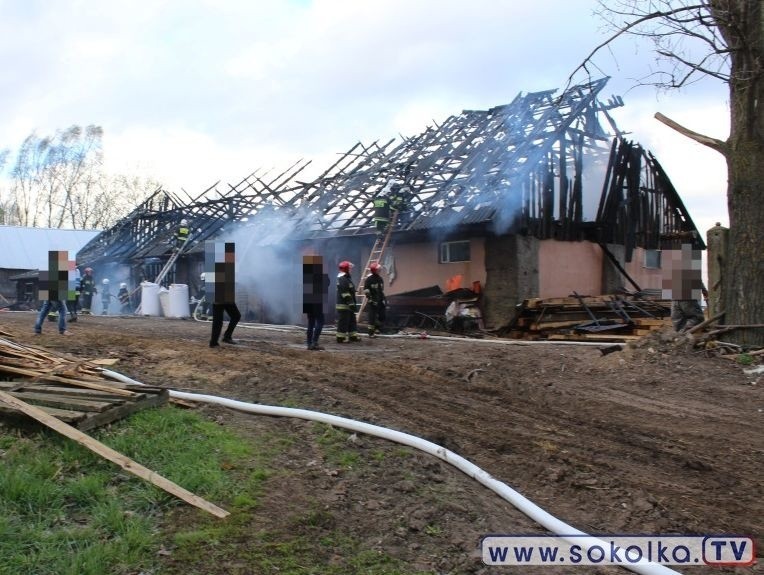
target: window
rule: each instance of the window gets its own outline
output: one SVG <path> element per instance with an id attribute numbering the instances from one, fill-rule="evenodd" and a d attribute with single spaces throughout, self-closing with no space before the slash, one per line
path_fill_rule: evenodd
<path id="1" fill-rule="evenodd" d="M 652 269 L 661 269 L 661 250 L 645 250 L 644 255 L 644 267 Z"/>
<path id="2" fill-rule="evenodd" d="M 466 262 L 470 261 L 470 240 L 465 241 L 443 242 L 440 246 L 440 263 Z"/>

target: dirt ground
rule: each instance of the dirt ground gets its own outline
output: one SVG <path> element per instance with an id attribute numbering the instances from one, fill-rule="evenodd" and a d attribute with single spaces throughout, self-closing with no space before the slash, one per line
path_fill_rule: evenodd
<path id="1" fill-rule="evenodd" d="M 235 335 L 241 345 L 208 348 L 209 323 L 158 318 L 90 316 L 70 325 L 71 337 L 62 337 L 50 322 L 41 338 L 32 335 L 33 313 L 0 313 L 0 328 L 20 341 L 87 358 L 119 358 L 114 370 L 146 383 L 270 405 L 285 405 L 342 416 L 406 432 L 439 444 L 467 459 L 573 527 L 595 534 L 652 533 L 706 534 L 727 533 L 754 536 L 761 556 L 764 527 L 764 376 L 747 374 L 739 364 L 676 344 L 672 333 L 652 334 L 618 352 L 603 355 L 598 345 L 510 344 L 510 340 L 396 336 L 339 345 L 326 330 L 322 339 L 323 351 L 305 351 L 303 330 L 241 324 Z M 353 444 L 370 463 L 353 476 L 314 460 L 308 424 L 302 420 L 251 415 L 211 406 L 201 408 L 223 424 L 255 437 L 274 429 L 287 430 L 300 440 L 279 455 L 288 474 L 268 484 L 257 522 L 280 523 L 307 504 L 331 511 L 330 519 L 366 539 L 367 545 L 400 559 L 411 569 L 439 573 L 540 573 L 546 568 L 499 568 L 482 565 L 478 552 L 480 537 L 492 533 L 546 533 L 545 529 L 473 479 L 432 455 L 418 454 L 394 466 L 373 463 L 375 450 L 393 449 L 386 440 L 358 434 Z M 685 573 L 764 573 L 764 560 L 745 568 L 687 567 Z M 575 568 L 552 570 L 556 573 L 625 573 L 621 568 Z M 208 573 L 247 573 L 246 566 L 228 566 Z M 333 557 L 315 558 L 319 566 Z"/>

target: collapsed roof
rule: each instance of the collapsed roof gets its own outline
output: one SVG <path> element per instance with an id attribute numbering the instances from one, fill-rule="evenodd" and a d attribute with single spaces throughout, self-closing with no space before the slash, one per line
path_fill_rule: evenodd
<path id="1" fill-rule="evenodd" d="M 193 244 L 222 237 L 236 225 L 252 226 L 260 244 L 276 243 L 281 239 L 269 235 L 269 220 L 289 221 L 288 237 L 295 239 L 375 234 L 373 201 L 393 179 L 409 189 L 408 208 L 397 221 L 395 231 L 414 233 L 457 226 L 480 226 L 488 233 L 525 233 L 543 239 L 579 240 L 584 238 L 627 246 L 627 261 L 634 247 L 660 248 L 661 238 L 689 234 L 704 248 L 697 230 L 670 180 L 652 154 L 624 138 L 607 110 L 624 105 L 618 96 L 603 102 L 597 98 L 607 82 L 605 78 L 568 88 L 558 97 L 553 90 L 518 95 L 511 103 L 486 110 L 466 110 L 415 136 L 371 145 L 356 144 L 317 177 L 306 183 L 299 178 L 311 162 L 302 159 L 280 173 L 258 170 L 222 191 L 218 182 L 194 198 L 183 199 L 161 188 L 113 227 L 94 239 L 78 253 L 78 262 L 92 265 L 101 260 L 135 261 L 164 255 L 180 219 L 189 219 Z"/>

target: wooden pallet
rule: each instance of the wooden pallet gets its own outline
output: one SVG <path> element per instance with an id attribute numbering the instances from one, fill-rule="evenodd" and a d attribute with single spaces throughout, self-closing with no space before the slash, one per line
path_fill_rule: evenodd
<path id="1" fill-rule="evenodd" d="M 24 345 L 10 340 L 0 338 L 0 391 L 8 393 L 13 397 L 40 409 L 66 423 L 81 430 L 91 429 L 114 421 L 139 410 L 168 403 L 169 391 L 159 388 L 118 382 L 106 377 L 99 365 L 113 363 L 107 359 L 86 360 L 52 352 L 35 346 Z M 10 405 L 0 402 L 0 415 L 23 417 L 23 414 Z"/>
<path id="2" fill-rule="evenodd" d="M 0 381 L 0 390 L 29 404 L 38 407 L 50 415 L 82 431 L 92 429 L 120 419 L 140 410 L 166 404 L 169 398 L 169 392 L 165 389 L 147 386 L 130 386 L 116 382 L 108 385 L 115 387 L 113 392 L 90 389 L 62 383 L 48 383 L 21 381 Z M 15 409 L 0 403 L 0 415 L 9 416 L 23 416 Z"/>

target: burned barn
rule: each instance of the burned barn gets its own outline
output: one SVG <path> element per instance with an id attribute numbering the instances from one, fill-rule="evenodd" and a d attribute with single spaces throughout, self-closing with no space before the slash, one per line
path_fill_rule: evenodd
<path id="1" fill-rule="evenodd" d="M 331 275 L 340 259 L 356 263 L 353 275 L 357 284 L 372 258 L 382 263 L 388 294 L 410 295 L 467 289 L 479 294 L 486 327 L 503 324 L 519 302 L 529 298 L 563 297 L 573 293 L 597 295 L 620 289 L 660 289 L 661 275 L 657 255 L 668 238 L 690 237 L 700 250 L 705 247 L 683 203 L 657 159 L 619 130 L 609 111 L 624 104 L 620 97 L 601 98 L 607 78 L 565 89 L 519 94 L 511 103 L 486 110 L 466 110 L 412 137 L 355 145 L 317 175 L 306 176 L 314 167 L 302 159 L 281 172 L 257 170 L 235 185 L 214 185 L 192 198 L 160 189 L 110 230 L 103 232 L 78 253 L 78 262 L 134 287 L 166 270 L 163 282 L 188 284 L 192 295 L 198 288 L 205 240 L 236 241 L 238 291 L 244 316 L 262 322 L 301 323 L 300 257 L 305 254 L 322 254 Z M 375 223 L 375 201 L 393 189 L 399 191 L 403 202 L 382 242 Z M 186 218 L 191 236 L 182 254 L 168 267 L 176 227 Z"/>

